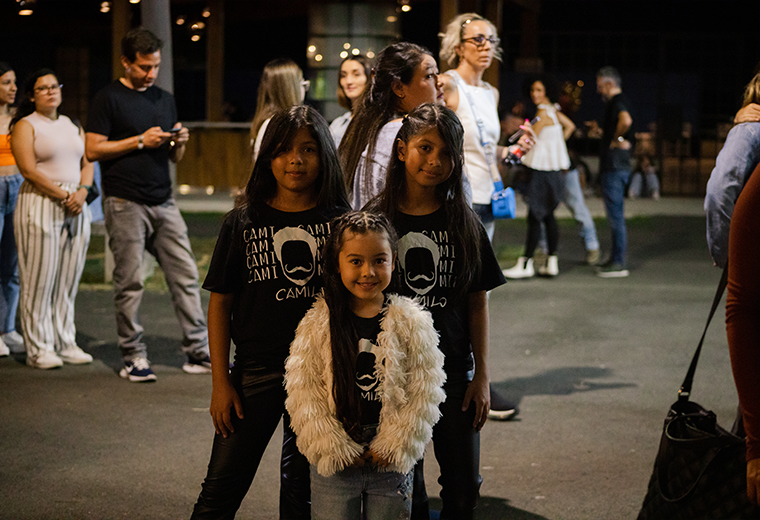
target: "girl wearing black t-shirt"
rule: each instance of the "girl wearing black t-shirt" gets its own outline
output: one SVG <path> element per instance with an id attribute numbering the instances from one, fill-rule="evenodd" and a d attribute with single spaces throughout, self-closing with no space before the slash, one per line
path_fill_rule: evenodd
<path id="1" fill-rule="evenodd" d="M 371 211 L 386 212 L 399 234 L 398 272 L 394 289 L 401 294 L 414 296 L 430 310 L 440 337 L 439 347 L 446 357 L 444 368 L 448 377 L 444 389 L 448 398 L 441 406 L 442 418 L 433 430 L 435 452 L 441 471 L 442 518 L 468 519 L 473 517 L 479 491 L 479 432 L 488 417 L 490 393 L 487 364 L 488 320 L 487 292 L 505 282 L 485 231 L 477 216 L 467 204 L 462 186 L 463 164 L 463 128 L 454 112 L 440 105 L 424 104 L 411 112 L 405 120 L 395 142 L 384 191 L 368 205 Z M 427 502 L 423 487 L 415 489 L 415 510 L 411 518 L 426 518 Z M 421 461 L 416 468 L 416 480 L 422 481 Z"/>
<path id="2" fill-rule="evenodd" d="M 413 468 L 422 455 L 440 415 L 438 406 L 446 397 L 441 388 L 445 379 L 442 353 L 437 349 L 438 339 L 430 313 L 411 299 L 384 292 L 390 283 L 395 260 L 397 241 L 394 230 L 385 216 L 353 211 L 338 218 L 331 223 L 331 234 L 323 249 L 324 261 L 325 296 L 318 299 L 299 325 L 286 366 L 287 409 L 291 416 L 293 429 L 298 435 L 298 447 L 311 463 L 312 515 L 313 520 L 378 520 L 410 518 Z"/>
<path id="3" fill-rule="evenodd" d="M 306 106 L 296 106 L 274 115 L 264 136 L 261 151 L 245 191 L 245 202 L 226 216 L 203 287 L 211 292 L 208 310 L 209 338 L 213 385 L 210 411 L 216 432 L 210 464 L 192 518 L 232 518 L 250 487 L 265 449 L 284 412 L 285 393 L 283 385 L 284 363 L 298 323 L 323 289 L 319 247 L 329 235 L 329 221 L 348 207 L 341 171 L 328 125 L 318 111 Z M 310 519 L 308 462 L 297 450 L 294 436 L 285 413 L 280 502 L 280 519 Z M 236 343 L 234 368 L 229 369 L 230 341 Z"/>

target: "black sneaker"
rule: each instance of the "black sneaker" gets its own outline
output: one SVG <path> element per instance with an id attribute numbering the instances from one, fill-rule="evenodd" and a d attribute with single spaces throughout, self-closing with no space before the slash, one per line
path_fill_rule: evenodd
<path id="1" fill-rule="evenodd" d="M 190 374 L 206 374 L 211 373 L 211 361 L 209 355 L 206 354 L 199 358 L 188 354 L 187 361 L 183 365 L 183 371 Z"/>
<path id="2" fill-rule="evenodd" d="M 150 367 L 149 361 L 145 358 L 139 357 L 129 361 L 125 361 L 124 366 L 120 371 L 120 377 L 127 379 L 132 382 L 148 382 L 156 380 L 156 376 Z"/>
<path id="3" fill-rule="evenodd" d="M 491 386 L 490 388 L 490 408 L 488 414 L 488 419 L 505 421 L 514 418 L 519 412 L 518 406 L 497 393 Z"/>

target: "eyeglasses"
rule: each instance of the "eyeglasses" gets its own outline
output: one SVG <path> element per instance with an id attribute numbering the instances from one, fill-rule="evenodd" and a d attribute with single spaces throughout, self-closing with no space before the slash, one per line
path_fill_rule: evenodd
<path id="1" fill-rule="evenodd" d="M 486 42 L 490 43 L 494 47 L 498 46 L 500 42 L 500 38 L 488 37 L 482 35 L 478 35 L 470 38 L 461 39 L 463 43 L 469 41 L 476 45 L 479 48 L 484 47 Z"/>
<path id="2" fill-rule="evenodd" d="M 308 91 L 310 87 L 310 80 L 301 80 L 301 87 L 303 87 L 305 91 Z"/>
<path id="3" fill-rule="evenodd" d="M 56 92 L 62 89 L 63 85 L 64 84 L 58 84 L 56 85 L 36 87 L 33 91 L 37 94 L 44 94 Z"/>

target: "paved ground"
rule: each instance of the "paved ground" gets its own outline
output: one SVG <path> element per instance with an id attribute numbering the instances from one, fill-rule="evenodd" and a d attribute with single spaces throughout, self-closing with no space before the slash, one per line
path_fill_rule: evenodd
<path id="1" fill-rule="evenodd" d="M 703 326 L 720 273 L 707 258 L 700 200 L 677 199 L 628 203 L 632 276 L 618 280 L 600 280 L 580 261 L 584 254 L 569 222 L 561 223 L 560 277 L 514 282 L 491 293 L 491 378 L 503 392 L 520 403 L 521 413 L 514 422 L 488 422 L 482 436 L 482 496 L 477 519 L 634 519 L 643 498 L 656 451 L 663 418 L 678 389 Z M 119 365 L 110 291 L 82 290 L 77 301 L 78 341 L 96 360 L 92 365 L 49 371 L 31 370 L 22 364 L 23 358 L 0 358 L 0 519 L 188 518 L 208 462 L 213 431 L 207 410 L 210 393 L 210 377 L 182 374 L 177 325 L 167 294 L 146 293 L 142 315 L 158 380 L 155 384 L 130 384 L 115 375 Z M 721 315 L 710 332 L 694 388 L 694 399 L 715 411 L 724 425 L 731 424 L 736 403 Z M 272 442 L 238 519 L 277 519 L 278 442 Z M 525 221 L 499 222 L 496 243 L 518 246 L 524 241 Z M 437 496 L 436 467 L 432 455 L 427 462 L 429 495 Z M 610 242 L 604 219 L 598 221 L 603 250 Z M 598 199 L 589 200 L 593 212 L 602 212 Z M 217 208 L 209 202 L 199 202 L 200 209 Z"/>

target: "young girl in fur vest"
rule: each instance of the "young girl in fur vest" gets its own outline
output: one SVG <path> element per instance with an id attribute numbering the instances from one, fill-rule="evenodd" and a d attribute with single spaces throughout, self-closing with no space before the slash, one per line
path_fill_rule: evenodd
<path id="1" fill-rule="evenodd" d="M 410 518 L 413 467 L 422 456 L 440 414 L 438 406 L 444 399 L 443 353 L 437 348 L 438 338 L 430 313 L 409 298 L 383 292 L 390 283 L 398 245 L 395 233 L 386 217 L 364 212 L 351 212 L 333 220 L 330 235 L 323 248 L 325 291 L 299 324 L 286 365 L 285 384 L 288 396 L 286 402 L 299 449 L 311 463 L 312 519 L 406 519 Z"/>

